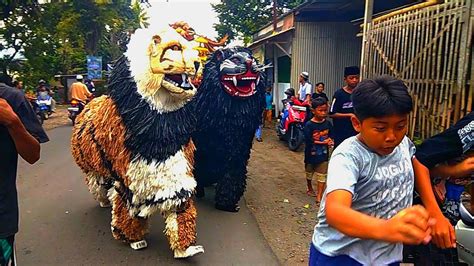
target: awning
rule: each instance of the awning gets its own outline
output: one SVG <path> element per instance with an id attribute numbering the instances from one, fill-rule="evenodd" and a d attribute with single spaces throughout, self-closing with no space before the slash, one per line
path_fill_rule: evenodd
<path id="1" fill-rule="evenodd" d="M 271 43 L 285 43 L 291 41 L 292 36 L 292 32 L 293 32 L 295 28 L 293 27 L 288 29 L 274 34 L 261 39 L 254 42 L 249 45 L 248 48 L 252 49 L 262 44 Z"/>

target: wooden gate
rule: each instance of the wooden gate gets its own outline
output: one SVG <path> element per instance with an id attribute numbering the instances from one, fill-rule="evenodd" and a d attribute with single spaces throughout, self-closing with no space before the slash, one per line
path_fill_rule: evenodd
<path id="1" fill-rule="evenodd" d="M 366 36 L 367 41 L 364 46 L 364 57 L 362 61 L 362 77 L 365 78 L 383 74 L 388 74 L 404 80 L 409 88 L 414 100 L 414 111 L 410 116 L 409 134 L 411 138 L 415 136 L 423 139 L 439 132 L 449 127 L 452 123 L 472 110 L 474 89 L 473 82 L 474 78 L 472 50 L 473 20 L 473 0 L 447 0 L 441 4 L 410 11 L 380 20 L 374 20 L 367 28 Z"/>

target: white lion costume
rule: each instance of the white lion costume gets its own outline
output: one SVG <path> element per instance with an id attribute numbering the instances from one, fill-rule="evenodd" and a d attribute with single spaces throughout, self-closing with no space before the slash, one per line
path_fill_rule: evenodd
<path id="1" fill-rule="evenodd" d="M 167 237 L 176 258 L 184 258 L 203 252 L 203 248 L 196 245 L 196 210 L 192 198 L 196 185 L 193 175 L 194 155 L 195 147 L 190 137 L 196 122 L 189 102 L 196 92 L 191 80 L 197 72 L 195 68 L 199 60 L 197 53 L 184 38 L 170 28 L 159 32 L 148 29 L 140 29 L 132 36 L 125 56 L 118 60 L 109 81 L 109 96 L 102 96 L 91 101 L 77 118 L 73 131 L 71 146 L 74 159 L 86 175 L 86 181 L 91 192 L 103 207 L 112 204 L 112 233 L 115 238 L 129 243 L 132 248 L 139 249 L 148 246 L 143 236 L 147 233 L 148 218 L 157 211 L 162 213 L 166 224 L 164 232 Z"/>

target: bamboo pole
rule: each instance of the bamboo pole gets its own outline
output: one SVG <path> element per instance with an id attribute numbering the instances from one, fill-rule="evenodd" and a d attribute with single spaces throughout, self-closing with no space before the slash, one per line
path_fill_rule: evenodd
<path id="1" fill-rule="evenodd" d="M 422 127 L 421 132 L 422 130 L 422 139 L 426 138 L 426 130 L 428 122 L 428 112 L 427 108 L 428 94 L 427 88 L 425 80 L 427 68 L 427 58 L 428 58 L 427 54 L 428 50 L 425 49 L 426 45 L 430 42 L 430 35 L 429 27 L 427 27 L 427 22 L 429 17 L 429 13 L 427 10 L 423 10 L 423 15 L 422 24 L 424 29 L 423 40 L 423 52 L 422 57 L 421 72 L 420 79 L 423 98 L 422 101 L 422 107 L 421 109 L 423 113 L 422 118 L 422 124 L 421 122 Z"/>
<path id="2" fill-rule="evenodd" d="M 381 30 L 378 35 L 378 37 L 377 44 L 380 46 L 385 47 L 389 44 L 390 40 L 391 39 L 389 35 L 391 31 Z M 385 63 L 383 59 L 383 56 L 382 51 L 378 51 L 378 56 L 379 58 L 375 75 L 381 75 L 383 72 L 383 70 Z M 388 23 L 386 22 L 382 23 L 385 25 Z"/>
<path id="3" fill-rule="evenodd" d="M 396 25 L 396 21 L 392 20 L 388 20 L 387 22 L 389 26 L 388 25 L 388 30 L 385 32 L 387 33 L 385 38 L 384 39 L 384 46 L 386 50 L 385 55 L 386 59 L 390 62 L 393 62 L 394 58 L 393 57 L 394 46 L 396 42 L 395 36 L 396 32 L 396 28 L 394 26 Z M 380 70 L 381 75 L 382 74 L 389 74 L 393 76 L 395 71 L 393 71 L 385 61 Z"/>
<path id="4" fill-rule="evenodd" d="M 401 19 L 404 15 L 399 15 L 390 20 L 394 21 L 390 24 L 392 24 L 391 30 L 393 33 L 393 42 L 390 48 L 389 57 L 388 55 L 389 59 L 393 62 L 393 67 L 395 71 L 390 71 L 390 68 L 388 68 L 388 72 L 389 71 L 391 75 L 395 76 L 401 64 L 399 58 L 401 38 L 400 29 L 400 25 L 402 24 Z"/>
<path id="5" fill-rule="evenodd" d="M 439 3 L 441 1 L 437 0 L 427 0 L 427 1 L 422 3 L 405 8 L 398 10 L 395 11 L 380 17 L 379 17 L 373 20 L 376 22 L 388 19 L 396 15 L 405 13 L 412 10 L 417 10 L 425 8 Z"/>
<path id="6" fill-rule="evenodd" d="M 411 116 L 412 116 L 411 120 L 412 122 L 410 126 L 410 138 L 412 138 L 413 140 L 416 125 L 415 123 L 416 117 L 417 103 L 416 99 L 417 95 L 415 88 L 415 84 L 413 80 L 414 78 L 415 69 L 412 64 L 408 66 L 405 66 L 405 68 L 410 68 L 408 74 L 408 71 L 403 71 L 406 80 L 409 81 L 410 87 L 410 91 L 413 97 L 414 101 L 414 109 Z M 416 34 L 416 27 L 417 27 L 415 18 L 416 19 L 418 11 L 411 11 L 409 19 L 411 21 L 415 21 L 414 23 L 410 24 L 409 28 L 410 30 L 411 44 L 410 55 L 410 59 L 414 59 L 416 52 L 416 38 L 414 37 Z"/>
<path id="7" fill-rule="evenodd" d="M 473 10 L 474 6 L 472 0 L 468 0 L 463 3 L 465 7 L 465 14 L 463 17 L 463 28 L 461 40 L 461 46 L 460 51 L 461 57 L 461 61 L 459 66 L 463 72 L 459 74 L 458 78 L 462 87 L 461 90 L 461 107 L 459 111 L 459 118 L 463 117 L 467 112 L 467 107 L 471 107 L 469 99 L 472 99 L 472 95 L 465 95 L 468 91 L 467 82 L 470 57 L 472 41 L 473 27 L 472 23 L 474 12 Z M 473 66 L 471 64 L 471 72 Z"/>
<path id="8" fill-rule="evenodd" d="M 439 100 L 441 93 L 441 84 L 439 83 L 440 79 L 441 59 L 442 44 L 443 38 L 439 38 L 440 42 L 435 42 L 434 53 L 436 70 L 435 71 L 435 81 L 434 83 L 435 93 L 433 101 L 433 112 L 434 118 L 432 124 L 430 136 L 434 134 L 434 133 L 438 133 L 439 109 L 438 110 L 439 104 Z M 435 33 L 440 32 L 440 17 L 436 15 L 435 24 Z M 440 6 L 437 4 L 435 13 L 438 14 L 440 13 Z"/>
<path id="9" fill-rule="evenodd" d="M 450 74 L 449 76 L 450 68 L 449 70 L 450 64 L 450 60 L 451 58 L 449 50 L 451 46 L 451 38 L 452 32 L 454 25 L 451 25 L 450 30 L 446 31 L 445 38 L 445 46 L 444 55 L 445 57 L 443 69 L 443 77 L 445 88 L 444 93 L 444 97 L 442 101 L 444 114 L 443 114 L 440 125 L 442 129 L 446 127 L 446 123 L 448 114 L 448 110 L 449 106 L 448 105 L 450 94 L 450 89 L 452 85 L 450 82 Z M 443 5 L 445 9 L 445 14 L 452 6 L 448 3 Z M 448 14 L 446 17 L 447 21 L 452 20 L 454 16 Z"/>
<path id="10" fill-rule="evenodd" d="M 441 124 L 442 105 L 442 101 L 443 93 L 446 88 L 445 79 L 445 75 L 444 71 L 445 67 L 445 60 L 443 60 L 443 49 L 445 49 L 446 39 L 446 34 L 442 33 L 444 34 L 440 37 L 440 42 L 438 48 L 438 54 L 437 75 L 439 92 L 438 96 L 436 100 L 437 111 L 436 116 L 436 131 L 438 132 L 442 129 Z M 441 26 L 445 24 L 446 16 L 441 16 Z M 442 9 L 441 10 L 442 5 L 438 5 L 438 14 L 444 13 Z M 441 27 L 437 29 L 439 31 Z M 448 55 L 445 52 L 444 55 Z M 439 16 L 438 19 L 439 22 Z"/>
<path id="11" fill-rule="evenodd" d="M 415 89 L 417 97 L 417 108 L 415 125 L 418 127 L 418 132 L 421 137 L 421 111 L 420 104 L 418 99 L 421 97 L 420 84 L 418 80 L 420 76 L 420 72 L 421 70 L 419 61 L 419 57 L 417 60 L 413 62 L 413 68 L 415 69 L 415 73 L 412 78 L 414 79 L 415 85 Z M 422 12 L 419 10 L 417 10 L 417 15 L 415 19 L 417 21 L 416 28 L 416 49 L 415 47 L 416 57 L 422 46 L 422 39 L 421 41 L 422 35 L 421 26 Z"/>
<path id="12" fill-rule="evenodd" d="M 362 47 L 361 62 L 362 74 L 365 75 L 364 73 L 366 72 L 367 68 L 366 54 L 368 51 L 368 40 L 367 38 L 372 26 L 373 6 L 373 4 L 374 0 L 366 0 L 365 3 L 364 21 L 363 34 Z M 361 77 L 365 78 L 364 76 Z"/>
<path id="13" fill-rule="evenodd" d="M 374 61 L 373 76 L 375 76 L 379 74 L 379 70 L 382 59 L 381 58 L 380 52 L 376 49 L 374 51 Z M 380 46 L 380 41 L 382 38 L 382 36 L 385 31 L 379 30 L 382 28 L 379 28 L 375 34 L 373 40 L 373 47 Z M 383 22 L 379 25 L 382 26 Z"/>
<path id="14" fill-rule="evenodd" d="M 413 99 L 414 109 L 410 114 L 409 121 L 410 121 L 409 130 L 409 135 L 413 140 L 414 134 L 414 130 L 415 126 L 414 122 L 415 114 L 415 110 L 416 104 L 415 99 L 416 95 L 413 88 L 414 84 L 412 78 L 413 68 L 405 64 L 404 64 L 402 69 L 400 69 L 400 74 L 401 72 L 402 77 L 407 83 L 410 93 Z M 407 42 L 409 45 L 409 49 L 407 49 L 407 55 L 411 60 L 414 56 L 415 38 L 413 38 L 414 34 L 415 24 L 411 23 L 407 23 L 407 28 L 409 41 L 407 38 Z M 415 11 L 408 11 L 407 18 L 408 22 L 412 22 L 415 15 Z M 407 68 L 411 68 L 408 72 Z"/>
<path id="15" fill-rule="evenodd" d="M 471 52 L 470 57 L 471 75 L 469 85 L 469 90 L 467 102 L 466 112 L 465 114 L 472 112 L 473 99 L 474 95 L 474 54 L 472 53 Z M 471 8 L 471 17 L 469 23 L 469 28 L 468 32 L 473 32 L 474 30 L 474 4 L 472 0 L 469 0 L 467 6 Z M 472 36 L 470 40 L 470 44 L 468 47 L 472 47 Z"/>
<path id="16" fill-rule="evenodd" d="M 418 108 L 418 96 L 415 94 L 413 98 L 414 98 L 414 106 L 412 122 L 410 134 L 410 138 L 412 139 L 414 138 L 415 128 L 415 124 L 417 120 Z"/>
<path id="17" fill-rule="evenodd" d="M 408 50 L 407 46 L 409 42 L 408 30 L 405 26 L 407 21 L 410 16 L 410 14 L 405 14 L 404 16 L 403 14 L 403 19 L 399 24 L 398 30 L 400 37 L 401 41 L 398 46 L 398 43 L 396 48 L 402 51 L 397 55 L 397 61 L 400 61 L 400 65 L 404 68 L 407 64 Z M 402 78 L 402 75 L 401 71 L 397 71 L 399 72 L 399 78 Z M 402 69 L 402 67 L 401 67 L 397 69 Z"/>
<path id="18" fill-rule="evenodd" d="M 435 65 L 434 59 L 436 58 L 434 55 L 434 48 L 437 42 L 438 37 L 435 31 L 435 23 L 434 25 L 435 20 L 433 17 L 435 14 L 435 10 L 430 6 L 428 14 L 429 17 L 427 21 L 427 25 L 429 30 L 429 37 L 431 45 L 430 44 L 427 53 L 427 68 L 425 76 L 425 79 L 427 91 L 426 90 L 428 100 L 427 103 L 427 121 L 426 136 L 429 137 L 432 135 L 432 130 L 434 122 L 433 105 L 433 100 L 435 92 L 434 79 L 435 72 L 434 71 Z"/>
<path id="19" fill-rule="evenodd" d="M 456 66 L 459 62 L 455 63 L 459 57 L 460 47 L 460 43 L 457 41 L 460 39 L 461 35 L 462 14 L 457 13 L 459 14 L 456 18 L 457 23 L 455 23 L 456 27 L 455 33 L 456 31 L 456 33 L 455 37 L 453 41 L 457 45 L 453 46 L 455 47 L 453 57 L 454 58 L 452 68 L 453 69 L 452 74 L 452 78 L 453 84 L 456 84 L 453 87 L 452 95 L 456 97 L 455 100 L 457 101 L 458 97 L 462 97 L 461 96 L 458 92 L 460 88 L 459 89 L 459 84 L 457 81 L 458 75 L 457 71 Z M 449 101 L 449 105 L 451 108 L 451 112 L 455 111 L 454 112 L 454 115 L 456 115 L 456 107 L 458 106 L 454 106 L 454 111 L 453 109 L 453 97 L 450 97 Z M 447 118 L 447 126 L 448 128 L 451 124 L 451 113 L 450 113 Z M 460 4 L 458 0 L 455 1 L 456 7 L 457 8 L 458 8 Z M 459 118 L 455 117 L 454 117 L 455 121 Z"/>

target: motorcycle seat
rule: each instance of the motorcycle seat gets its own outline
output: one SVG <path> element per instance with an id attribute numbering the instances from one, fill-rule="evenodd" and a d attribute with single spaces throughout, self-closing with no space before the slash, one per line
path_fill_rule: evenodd
<path id="1" fill-rule="evenodd" d="M 461 219 L 465 225 L 469 226 L 470 227 L 474 227 L 474 216 L 470 207 L 470 203 L 467 201 L 463 202 L 460 203 L 459 210 Z"/>

